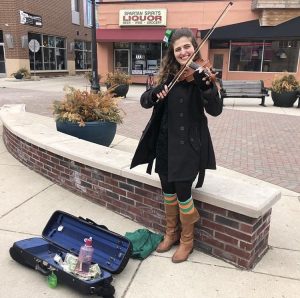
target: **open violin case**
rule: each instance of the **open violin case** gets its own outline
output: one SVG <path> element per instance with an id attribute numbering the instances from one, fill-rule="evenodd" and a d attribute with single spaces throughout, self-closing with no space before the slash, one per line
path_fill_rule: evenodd
<path id="1" fill-rule="evenodd" d="M 87 218 L 77 217 L 62 211 L 55 211 L 50 218 L 42 233 L 42 237 L 37 237 L 21 240 L 14 243 L 10 250 L 10 254 L 13 259 L 21 264 L 34 269 L 47 276 L 53 272 L 57 277 L 57 284 L 66 284 L 76 290 L 83 294 L 94 294 L 104 297 L 113 297 L 115 290 L 111 284 L 112 280 L 112 274 L 120 273 L 125 267 L 130 257 L 132 250 L 131 242 L 126 238 L 109 230 L 104 226 L 99 225 Z M 54 256 L 58 255 L 64 260 L 66 254 L 70 253 L 78 257 L 80 248 L 84 243 L 84 238 L 92 237 L 94 250 L 92 263 L 97 263 L 101 269 L 100 276 L 90 280 L 83 280 L 63 270 L 61 266 L 54 260 Z"/>

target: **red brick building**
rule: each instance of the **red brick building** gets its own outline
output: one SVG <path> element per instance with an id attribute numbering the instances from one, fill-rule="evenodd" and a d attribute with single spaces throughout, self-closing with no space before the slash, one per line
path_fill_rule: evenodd
<path id="1" fill-rule="evenodd" d="M 37 0 L 33 1 L 19 0 L 0 0 L 0 76 L 9 76 L 21 67 L 25 67 L 33 73 L 35 72 L 40 75 L 73 74 L 91 68 L 91 4 L 86 0 Z M 28 45 L 31 45 L 31 51 Z"/>

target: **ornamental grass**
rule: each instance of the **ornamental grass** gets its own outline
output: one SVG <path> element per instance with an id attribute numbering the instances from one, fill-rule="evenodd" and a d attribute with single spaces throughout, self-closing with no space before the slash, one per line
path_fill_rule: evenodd
<path id="1" fill-rule="evenodd" d="M 283 75 L 276 75 L 274 81 L 273 79 L 271 90 L 277 93 L 287 92 L 296 91 L 300 88 L 300 84 L 297 80 L 295 76 L 291 74 L 286 73 Z"/>
<path id="2" fill-rule="evenodd" d="M 112 89 L 108 89 L 107 91 L 99 91 L 99 93 L 93 93 L 86 91 L 82 91 L 69 86 L 65 88 L 65 95 L 62 101 L 55 100 L 53 104 L 53 112 L 56 121 L 68 121 L 77 123 L 81 126 L 85 126 L 85 122 L 98 121 L 106 121 L 113 122 L 118 124 L 122 123 L 123 118 L 125 113 L 118 105 L 120 98 L 118 97 L 113 97 Z"/>

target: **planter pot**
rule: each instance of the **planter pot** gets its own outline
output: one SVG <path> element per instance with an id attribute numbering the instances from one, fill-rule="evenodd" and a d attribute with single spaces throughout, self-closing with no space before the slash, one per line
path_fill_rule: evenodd
<path id="1" fill-rule="evenodd" d="M 118 85 L 113 91 L 114 94 L 115 92 L 115 97 L 125 97 L 126 99 L 127 92 L 128 94 L 129 86 L 128 84 L 120 84 L 122 85 Z M 107 88 L 110 88 L 110 86 L 111 85 L 107 84 Z"/>
<path id="2" fill-rule="evenodd" d="M 113 122 L 99 121 L 86 122 L 84 127 L 80 127 L 77 123 L 66 121 L 57 121 L 56 124 L 57 131 L 91 142 L 101 145 L 105 146 L 109 146 L 113 140 L 116 133 L 116 128 L 117 124 Z"/>
<path id="3" fill-rule="evenodd" d="M 298 93 L 298 91 L 294 91 L 278 93 L 273 91 L 272 90 L 271 95 L 272 99 L 274 103 L 274 106 L 283 107 L 293 107 L 293 106 L 297 99 Z"/>
<path id="4" fill-rule="evenodd" d="M 19 73 L 17 73 L 14 75 L 15 79 L 22 79 L 24 77 L 23 74 Z"/>

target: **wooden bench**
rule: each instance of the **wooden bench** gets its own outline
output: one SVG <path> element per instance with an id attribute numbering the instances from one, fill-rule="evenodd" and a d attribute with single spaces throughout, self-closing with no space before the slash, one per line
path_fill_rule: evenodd
<path id="1" fill-rule="evenodd" d="M 260 104 L 261 106 L 265 106 L 265 96 L 268 96 L 268 91 L 264 86 L 264 84 L 262 80 L 220 80 L 221 90 L 221 95 L 222 99 L 227 98 L 261 98 L 261 102 Z"/>

